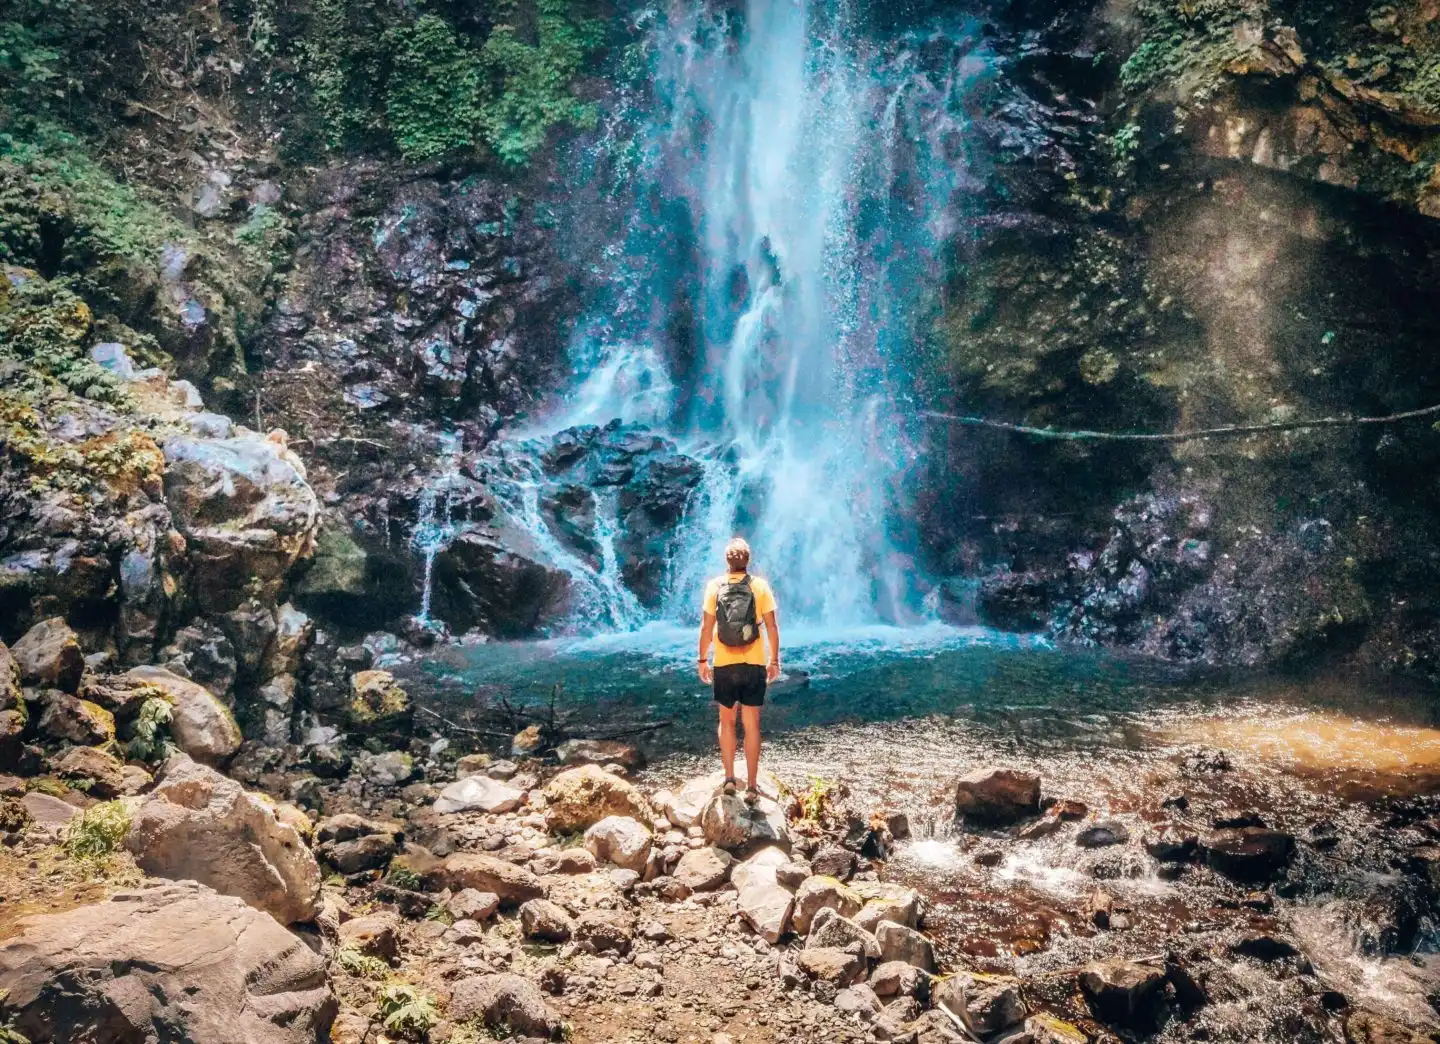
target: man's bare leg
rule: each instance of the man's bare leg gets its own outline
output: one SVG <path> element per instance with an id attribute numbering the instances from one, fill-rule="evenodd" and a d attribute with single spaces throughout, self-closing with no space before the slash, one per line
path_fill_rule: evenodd
<path id="1" fill-rule="evenodd" d="M 737 744 L 736 731 L 737 714 L 736 705 L 728 708 L 716 703 L 718 711 L 718 739 L 723 767 L 727 780 L 735 777 L 735 760 Z"/>
<path id="2" fill-rule="evenodd" d="M 744 745 L 748 777 L 748 788 L 753 790 L 758 789 L 758 768 L 761 749 L 761 738 L 760 721 L 761 707 L 740 705 L 741 713 L 745 736 Z M 733 746 L 734 742 L 732 733 L 732 765 L 733 763 Z"/>

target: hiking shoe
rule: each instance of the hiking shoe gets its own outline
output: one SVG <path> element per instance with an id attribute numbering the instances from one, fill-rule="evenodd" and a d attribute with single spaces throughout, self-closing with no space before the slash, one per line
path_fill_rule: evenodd
<path id="1" fill-rule="evenodd" d="M 748 787 L 745 794 L 744 800 L 747 805 L 753 808 L 758 805 L 761 797 L 761 793 L 757 787 Z"/>
<path id="2" fill-rule="evenodd" d="M 733 795 L 737 792 L 738 786 L 738 779 L 731 777 L 727 777 L 722 784 L 722 794 L 729 796 Z"/>

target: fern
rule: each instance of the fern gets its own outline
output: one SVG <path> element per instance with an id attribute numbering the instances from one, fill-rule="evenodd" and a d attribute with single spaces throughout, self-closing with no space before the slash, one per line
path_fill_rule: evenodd
<path id="1" fill-rule="evenodd" d="M 128 755 L 135 760 L 153 762 L 162 759 L 168 752 L 170 745 L 166 734 L 173 715 L 172 705 L 165 698 L 158 696 L 148 696 L 142 705 L 134 726 L 134 735 L 127 747 Z"/>

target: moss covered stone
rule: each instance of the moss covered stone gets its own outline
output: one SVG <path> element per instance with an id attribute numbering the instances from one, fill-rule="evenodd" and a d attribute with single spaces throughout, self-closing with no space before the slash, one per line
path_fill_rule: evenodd
<path id="1" fill-rule="evenodd" d="M 413 709 L 408 695 L 390 672 L 382 670 L 369 670 L 355 673 L 351 679 L 352 696 L 347 706 L 347 717 L 352 727 L 360 731 L 383 732 L 407 729 L 413 714 Z"/>

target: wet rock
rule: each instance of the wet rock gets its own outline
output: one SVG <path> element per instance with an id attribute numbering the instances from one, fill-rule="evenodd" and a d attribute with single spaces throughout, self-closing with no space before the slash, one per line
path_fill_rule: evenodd
<path id="1" fill-rule="evenodd" d="M 631 773 L 644 768 L 645 760 L 643 753 L 633 745 L 611 740 L 572 739 L 556 746 L 555 754 L 560 763 L 565 766 L 588 764 L 598 765 L 619 764 Z"/>
<path id="2" fill-rule="evenodd" d="M 777 882 L 776 868 L 788 861 L 788 856 L 778 846 L 764 849 L 732 868 L 731 879 L 738 893 L 738 908 L 741 915 L 761 937 L 773 945 L 790 930 L 794 899 L 793 894 Z"/>
<path id="3" fill-rule="evenodd" d="M 817 851 L 810 859 L 810 866 L 813 873 L 836 879 L 842 882 L 847 881 L 853 876 L 858 858 L 853 851 L 837 846 L 826 846 Z"/>
<path id="4" fill-rule="evenodd" d="M 994 769 L 977 771 L 961 778 L 956 784 L 956 813 L 967 822 L 983 825 L 1000 826 L 1012 824 L 1022 819 L 1039 814 L 1040 778 L 1037 774 L 1016 769 Z"/>
<path id="5" fill-rule="evenodd" d="M 1109 820 L 1097 823 L 1080 831 L 1075 840 L 1077 846 L 1090 849 L 1126 844 L 1130 836 L 1129 829 L 1117 821 Z"/>
<path id="6" fill-rule="evenodd" d="M 1154 1009 L 1166 980 L 1163 971 L 1157 967 L 1117 958 L 1088 966 L 1080 973 L 1079 980 L 1082 990 L 1098 1017 L 1105 1021 L 1125 1026 L 1144 1027 L 1152 1021 Z"/>
<path id="7" fill-rule="evenodd" d="M 497 895 L 502 903 L 518 905 L 532 899 L 544 898 L 545 888 L 540 879 L 524 868 L 494 857 L 480 853 L 462 852 L 447 856 L 440 865 L 428 874 L 438 886 L 456 890 L 468 888 Z"/>
<path id="8" fill-rule="evenodd" d="M 561 1040 L 563 1021 L 559 1014 L 550 1006 L 537 986 L 518 975 L 505 973 L 462 979 L 454 987 L 446 1014 L 457 1023 L 479 1018 L 488 1029 L 505 1031 L 551 1040 Z"/>
<path id="9" fill-rule="evenodd" d="M 49 690 L 44 697 L 44 709 L 39 717 L 38 727 L 41 733 L 50 738 L 83 746 L 97 746 L 115 739 L 115 722 L 112 714 L 96 704 L 56 690 Z"/>
<path id="10" fill-rule="evenodd" d="M 399 919 L 392 913 L 382 911 L 345 921 L 338 926 L 338 938 L 341 946 L 354 949 L 363 954 L 391 962 L 398 958 L 400 953 Z"/>
<path id="11" fill-rule="evenodd" d="M 657 792 L 654 797 L 654 804 L 672 824 L 681 829 L 686 829 L 699 823 L 702 811 L 724 782 L 724 773 L 718 771 L 707 775 L 691 779 L 684 784 L 678 793 L 665 790 Z M 758 781 L 763 793 L 781 794 L 781 782 L 771 772 L 761 769 Z"/>
<path id="12" fill-rule="evenodd" d="M 1199 848 L 1199 838 L 1197 834 L 1186 828 L 1173 823 L 1160 825 L 1147 835 L 1144 843 L 1147 851 L 1152 857 L 1163 863 L 1179 863 L 1188 862 L 1194 858 Z"/>
<path id="13" fill-rule="evenodd" d="M 543 791 L 546 799 L 545 819 L 551 833 L 564 834 L 582 831 L 610 816 L 626 816 L 647 825 L 653 821 L 649 803 L 632 784 L 591 764 L 562 772 L 552 779 Z"/>
<path id="14" fill-rule="evenodd" d="M 473 775 L 458 780 L 442 789 L 433 807 L 438 814 L 473 811 L 495 814 L 511 812 L 520 808 L 525 798 L 525 793 L 502 782 L 482 775 Z"/>
<path id="15" fill-rule="evenodd" d="M 798 957 L 798 965 L 810 978 L 829 983 L 838 988 L 844 988 L 863 980 L 867 964 L 863 954 L 835 948 L 806 948 Z"/>
<path id="16" fill-rule="evenodd" d="M 172 705 L 171 734 L 177 747 L 193 759 L 212 766 L 222 764 L 239 750 L 243 738 L 233 715 L 207 688 L 162 668 L 145 666 L 133 668 L 119 677 L 125 684 L 151 686 L 159 690 Z"/>
<path id="17" fill-rule="evenodd" d="M 74 695 L 77 691 L 85 668 L 84 655 L 76 635 L 62 618 L 57 617 L 35 624 L 9 649 L 23 684 L 58 690 Z"/>
<path id="18" fill-rule="evenodd" d="M 793 928 L 798 934 L 807 935 L 816 916 L 823 909 L 833 910 L 843 917 L 852 917 L 861 909 L 863 902 L 858 894 L 835 878 L 830 876 L 817 875 L 805 880 L 795 893 L 795 903 L 793 913 Z"/>
<path id="19" fill-rule="evenodd" d="M 574 931 L 574 922 L 568 913 L 557 904 L 543 899 L 532 899 L 522 905 L 519 912 L 522 930 L 526 937 L 546 942 L 559 943 L 569 941 Z"/>
<path id="20" fill-rule="evenodd" d="M 1413 1030 L 1388 1018 L 1371 1012 L 1359 1011 L 1349 1014 L 1344 1023 L 1345 1044 L 1431 1044 L 1433 1037 Z"/>
<path id="21" fill-rule="evenodd" d="M 476 628 L 507 638 L 525 638 L 563 611 L 570 593 L 570 577 L 563 571 L 548 565 L 522 532 L 481 530 L 462 533 L 437 555 L 434 565 L 434 600 L 437 614 L 459 632 Z"/>
<path id="22" fill-rule="evenodd" d="M 165 497 L 177 529 L 185 536 L 192 573 L 189 588 L 203 611 L 226 612 L 241 604 L 244 592 L 254 592 L 259 599 L 272 604 L 288 571 L 312 549 L 319 519 L 317 498 L 306 482 L 304 466 L 280 439 L 247 432 L 220 440 L 171 435 L 163 440 Z"/>
<path id="23" fill-rule="evenodd" d="M 722 849 L 707 846 L 686 851 L 677 864 L 673 872 L 673 877 L 693 892 L 709 892 L 720 888 L 728 881 L 734 859 L 729 853 Z M 777 868 L 777 881 L 781 868 Z"/>
<path id="24" fill-rule="evenodd" d="M 73 747 L 54 763 L 54 772 L 63 778 L 90 781 L 88 792 L 93 797 L 107 799 L 117 797 L 126 790 L 123 767 L 116 758 L 102 750 L 91 747 Z"/>
<path id="25" fill-rule="evenodd" d="M 878 925 L 875 935 L 880 947 L 880 961 L 903 961 L 932 974 L 937 968 L 933 944 L 919 932 L 894 922 L 884 921 Z"/>
<path id="26" fill-rule="evenodd" d="M 167 762 L 155 788 L 135 811 L 125 843 L 139 867 L 147 873 L 176 880 L 196 880 L 226 895 L 233 895 L 269 913 L 283 923 L 311 921 L 318 910 L 321 878 L 317 861 L 294 828 L 279 821 L 271 804 L 242 789 L 239 784 L 179 753 Z"/>
<path id="27" fill-rule="evenodd" d="M 1248 827 L 1237 829 L 1218 831 L 1205 837 L 1202 842 L 1207 864 L 1213 869 L 1237 881 L 1261 881 L 1270 879 L 1285 869 L 1293 858 L 1295 846 L 1293 836 L 1283 832 L 1264 828 Z"/>
<path id="28" fill-rule="evenodd" d="M 755 806 L 747 805 L 741 793 L 727 794 L 718 789 L 701 810 L 699 820 L 706 842 L 714 846 L 737 852 L 751 851 L 762 846 L 776 845 L 789 849 L 790 837 L 785 813 L 776 800 L 763 794 Z"/>
<path id="29" fill-rule="evenodd" d="M 840 915 L 830 908 L 824 908 L 814 917 L 806 942 L 806 948 L 825 948 L 849 950 L 858 949 L 869 960 L 882 960 L 881 948 L 875 936 L 861 928 L 853 921 Z"/>
<path id="30" fill-rule="evenodd" d="M 16 1030 L 32 1040 L 184 1040 L 199 1044 L 231 1044 L 239 1039 L 258 1044 L 307 1044 L 326 1037 L 337 1007 L 327 985 L 324 960 L 267 914 L 191 881 L 148 883 L 149 887 L 118 893 L 109 900 L 59 914 L 27 917 L 0 947 L 0 984 Z"/>
<path id="31" fill-rule="evenodd" d="M 652 839 L 649 829 L 634 819 L 624 816 L 609 816 L 588 828 L 584 836 L 585 848 L 601 863 L 611 863 L 621 868 L 644 873 L 652 848 Z"/>
<path id="32" fill-rule="evenodd" d="M 1253 932 L 1247 933 L 1229 943 L 1229 952 L 1241 956 L 1246 956 L 1268 962 L 1299 956 L 1301 952 L 1292 942 L 1276 934 L 1268 932 Z"/>
<path id="33" fill-rule="evenodd" d="M 628 913 L 613 910 L 591 909 L 581 913 L 575 921 L 574 936 L 578 942 L 586 943 L 597 953 L 613 952 L 623 955 L 630 951 L 635 932 L 633 919 Z"/>
<path id="34" fill-rule="evenodd" d="M 981 1038 L 989 1038 L 1021 1023 L 1029 1013 L 1022 998 L 1019 981 L 1008 977 L 961 972 L 943 979 L 932 987 L 932 997 L 937 1007 L 942 1005 L 961 1019 L 971 1034 Z"/>

